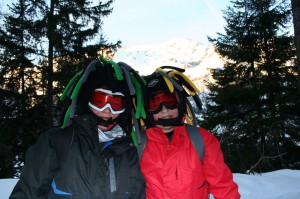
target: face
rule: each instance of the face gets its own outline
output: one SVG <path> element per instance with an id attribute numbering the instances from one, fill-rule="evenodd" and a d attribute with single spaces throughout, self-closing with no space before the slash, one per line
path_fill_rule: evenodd
<path id="1" fill-rule="evenodd" d="M 124 95 L 120 92 L 113 92 L 109 90 L 102 88 L 97 88 L 93 93 L 88 105 L 91 111 L 97 116 L 103 120 L 106 121 L 117 118 L 119 115 L 125 111 L 125 99 Z M 106 126 L 98 125 L 98 128 L 103 131 L 107 131 L 111 129 L 114 125 L 116 123 L 107 122 L 112 124 Z"/>
<path id="2" fill-rule="evenodd" d="M 99 111 L 92 108 L 89 109 L 97 116 L 102 119 L 106 121 L 110 119 L 110 118 L 114 119 L 118 117 L 120 115 L 118 114 L 113 114 L 110 109 L 111 108 L 107 108 L 102 111 Z M 109 130 L 109 128 L 104 126 L 98 125 L 98 127 L 101 131 L 105 131 Z"/>
<path id="3" fill-rule="evenodd" d="M 163 106 L 160 112 L 156 114 L 153 114 L 153 117 L 156 122 L 159 119 L 170 119 L 175 118 L 179 116 L 178 108 L 173 109 L 169 109 L 164 106 Z M 160 128 L 161 128 L 164 133 L 167 133 L 173 131 L 174 127 L 175 126 L 169 126 L 155 125 Z"/>

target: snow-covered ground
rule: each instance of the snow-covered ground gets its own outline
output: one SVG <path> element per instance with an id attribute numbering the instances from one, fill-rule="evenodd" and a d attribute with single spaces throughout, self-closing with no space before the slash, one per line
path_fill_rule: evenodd
<path id="1" fill-rule="evenodd" d="M 253 175 L 240 174 L 234 173 L 234 181 L 239 185 L 239 191 L 241 195 L 241 199 L 300 199 L 300 170 L 291 170 L 285 169 L 261 174 Z M 9 196 L 13 188 L 17 181 L 17 179 L 0 179 L 0 191 L 1 199 L 8 199 Z"/>

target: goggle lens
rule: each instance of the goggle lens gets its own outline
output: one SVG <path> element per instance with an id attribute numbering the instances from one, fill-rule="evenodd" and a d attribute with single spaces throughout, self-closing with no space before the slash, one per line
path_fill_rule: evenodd
<path id="1" fill-rule="evenodd" d="M 162 92 L 164 93 L 159 93 L 155 95 L 149 97 L 149 107 L 148 111 L 151 113 L 157 113 L 161 110 L 162 106 L 163 105 L 167 107 L 165 108 L 172 109 L 178 108 L 179 103 L 179 99 L 177 94 L 174 92 L 175 93 L 166 92 Z"/>
<path id="2" fill-rule="evenodd" d="M 94 108 L 95 107 L 97 107 L 97 110 L 103 111 L 104 109 L 108 107 L 110 108 L 112 113 L 114 114 L 118 114 L 124 112 L 125 104 L 125 99 L 123 95 L 121 94 L 115 94 L 110 91 L 108 91 L 104 89 L 99 89 L 95 90 L 90 100 L 89 105 Z"/>

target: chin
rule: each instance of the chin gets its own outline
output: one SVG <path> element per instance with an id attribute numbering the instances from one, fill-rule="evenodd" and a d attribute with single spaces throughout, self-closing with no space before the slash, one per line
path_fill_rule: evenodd
<path id="1" fill-rule="evenodd" d="M 103 126 L 98 125 L 98 127 L 101 131 L 105 131 L 109 129 L 108 128 Z"/>
<path id="2" fill-rule="evenodd" d="M 172 131 L 173 131 L 174 127 L 172 126 L 164 126 L 162 129 L 164 133 L 168 133 Z"/>

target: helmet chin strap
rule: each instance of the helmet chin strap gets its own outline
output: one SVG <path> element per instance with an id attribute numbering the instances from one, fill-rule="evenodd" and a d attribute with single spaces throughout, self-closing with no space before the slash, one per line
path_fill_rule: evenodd
<path id="1" fill-rule="evenodd" d="M 116 123 L 115 119 L 110 118 L 107 120 L 103 120 L 102 118 L 98 117 L 97 118 L 97 124 L 108 128 L 107 130 L 111 130 L 117 123 Z"/>
<path id="2" fill-rule="evenodd" d="M 160 119 L 160 118 L 156 121 L 154 121 L 155 125 L 170 126 L 182 126 L 183 124 L 182 120 L 178 117 L 174 118 L 168 119 Z"/>

